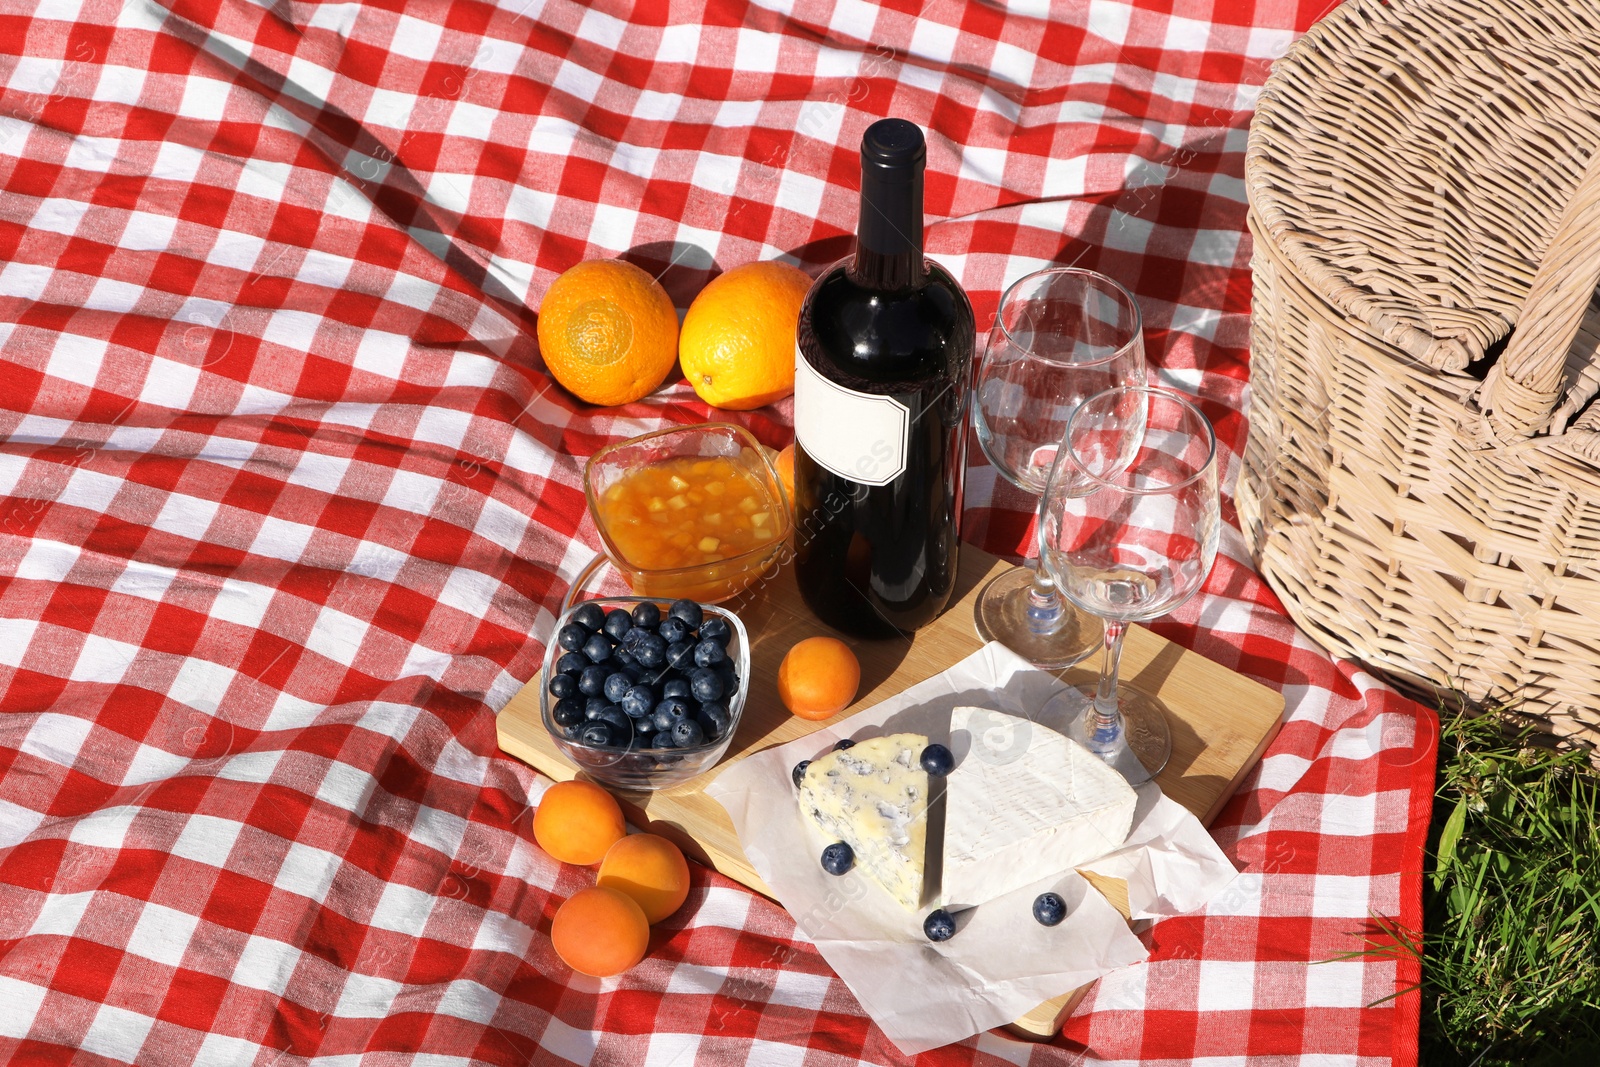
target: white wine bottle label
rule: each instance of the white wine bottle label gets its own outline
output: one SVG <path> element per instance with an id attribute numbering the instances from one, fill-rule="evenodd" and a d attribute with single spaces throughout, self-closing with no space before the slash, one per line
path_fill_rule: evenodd
<path id="1" fill-rule="evenodd" d="M 826 378 L 816 371 L 797 349 L 794 414 L 797 441 L 813 461 L 840 478 L 871 486 L 887 485 L 906 471 L 909 435 L 909 408 L 891 397 L 854 391 Z"/>

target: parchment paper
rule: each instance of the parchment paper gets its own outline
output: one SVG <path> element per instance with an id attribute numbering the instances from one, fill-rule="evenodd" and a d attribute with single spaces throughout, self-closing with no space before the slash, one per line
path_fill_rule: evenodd
<path id="1" fill-rule="evenodd" d="M 957 914 L 957 934 L 945 943 L 928 942 L 921 929 L 931 903 L 914 914 L 902 908 L 860 867 L 835 877 L 821 869 L 822 834 L 800 814 L 790 773 L 796 763 L 828 752 L 837 740 L 912 731 L 950 745 L 950 711 L 962 704 L 997 709 L 1054 729 L 1041 715 L 1045 703 L 1065 685 L 994 642 L 942 673 L 804 739 L 764 750 L 726 768 L 706 789 L 728 810 L 750 863 L 887 1036 L 908 1056 L 1015 1020 L 1041 1003 L 1146 957 L 1149 952 L 1118 913 L 1083 877 L 1068 869 Z M 1196 910 L 1237 876 L 1234 868 L 1196 818 L 1150 783 L 1142 787 L 1131 836 L 1119 850 L 1079 868 L 1126 880 L 1134 919 L 1155 918 Z M 1068 905 L 1067 920 L 1050 929 L 1032 919 L 1032 900 L 1047 889 L 1061 893 Z M 933 874 L 943 838 L 943 802 L 930 810 L 929 865 Z"/>

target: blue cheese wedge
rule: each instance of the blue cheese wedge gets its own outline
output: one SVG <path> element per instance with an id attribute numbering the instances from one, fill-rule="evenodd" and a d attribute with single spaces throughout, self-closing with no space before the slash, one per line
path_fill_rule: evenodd
<path id="1" fill-rule="evenodd" d="M 976 906 L 1018 888 L 1100 858 L 1121 846 L 1129 836 L 1138 796 L 1121 775 L 1069 738 L 1037 723 L 997 711 L 960 706 L 952 712 L 952 739 L 968 734 L 972 743 L 946 780 L 946 814 L 941 899 L 948 908 Z"/>
<path id="2" fill-rule="evenodd" d="M 798 798 L 803 813 L 829 841 L 845 841 L 854 852 L 858 864 L 907 910 L 917 911 L 923 895 L 926 855 L 926 819 L 929 789 L 928 776 L 920 765 L 920 754 L 929 742 L 925 735 L 902 733 L 864 740 L 847 749 L 833 751 L 809 763 L 801 781 Z"/>

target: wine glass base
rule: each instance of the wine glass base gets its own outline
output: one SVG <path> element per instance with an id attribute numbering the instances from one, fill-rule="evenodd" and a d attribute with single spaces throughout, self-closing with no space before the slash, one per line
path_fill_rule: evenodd
<path id="1" fill-rule="evenodd" d="M 986 641 L 997 641 L 1038 667 L 1044 669 L 1061 669 L 1080 663 L 1102 644 L 1102 627 L 1098 621 L 1062 598 L 1062 624 L 1051 634 L 1037 634 L 1031 628 L 1028 614 L 1034 582 L 1034 571 L 1024 565 L 1002 572 L 989 581 L 979 594 L 975 608 L 975 622 L 978 633 Z"/>
<path id="2" fill-rule="evenodd" d="M 1090 685 L 1070 689 L 1054 697 L 1045 707 L 1044 715 L 1055 721 L 1066 719 L 1064 733 L 1109 764 L 1135 787 L 1153 779 L 1168 763 L 1172 751 L 1171 732 L 1163 705 L 1151 697 L 1125 687 L 1118 687 L 1118 704 L 1123 720 L 1123 733 L 1108 745 L 1101 739 L 1090 736 L 1094 723 L 1093 702 L 1096 688 Z"/>

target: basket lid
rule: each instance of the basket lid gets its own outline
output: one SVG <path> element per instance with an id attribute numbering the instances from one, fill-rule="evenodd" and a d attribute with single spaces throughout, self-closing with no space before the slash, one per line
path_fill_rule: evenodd
<path id="1" fill-rule="evenodd" d="M 1509 333 L 1561 214 L 1583 174 L 1591 146 L 1600 140 L 1600 0 L 1347 0 L 1297 42 L 1275 66 L 1257 105 L 1246 161 L 1246 188 L 1258 231 L 1314 292 L 1424 364 L 1459 372 Z"/>

